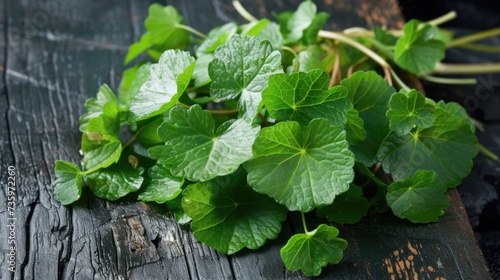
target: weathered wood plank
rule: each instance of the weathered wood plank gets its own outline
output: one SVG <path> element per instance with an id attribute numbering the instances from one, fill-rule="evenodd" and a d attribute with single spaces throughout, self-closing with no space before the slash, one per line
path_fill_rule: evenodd
<path id="1" fill-rule="evenodd" d="M 12 276 L 21 279 L 298 279 L 305 279 L 300 274 L 287 272 L 279 258 L 279 250 L 293 230 L 285 224 L 282 235 L 256 254 L 248 250 L 229 257 L 219 254 L 195 240 L 190 232 L 176 225 L 163 209 L 140 203 L 110 203 L 96 198 L 86 190 L 81 201 L 70 207 L 63 207 L 53 199 L 52 190 L 54 159 L 62 159 L 77 162 L 81 159 L 78 150 L 81 135 L 78 129 L 78 118 L 83 112 L 83 101 L 94 95 L 101 83 L 107 83 L 116 88 L 123 68 L 122 62 L 128 45 L 137 39 L 143 31 L 142 22 L 146 15 L 149 1 L 60 1 L 8 0 L 0 2 L 0 15 L 6 16 L 0 26 L 0 64 L 3 68 L 0 84 L 0 129 L 1 179 L 5 177 L 7 165 L 15 165 L 18 171 L 16 226 L 17 264 L 15 273 L 11 275 L 4 269 L 0 270 L 0 279 L 7 279 Z M 358 225 L 341 227 L 341 235 L 351 243 L 340 266 L 328 266 L 321 278 L 358 279 L 403 278 L 415 268 L 421 276 L 471 279 L 487 279 L 487 272 L 464 213 L 455 192 L 450 193 L 455 202 L 444 218 L 437 224 L 417 226 L 398 220 L 391 216 L 375 216 Z M 317 1 L 319 9 L 333 14 L 328 27 L 333 29 L 389 23 L 398 25 L 401 19 L 391 0 L 375 4 L 367 0 L 347 1 L 326 1 Z M 215 25 L 232 20 L 243 21 L 232 9 L 231 0 L 197 1 L 167 0 L 181 9 L 189 24 L 205 32 Z M 243 0 L 243 4 L 256 16 L 270 16 L 270 11 L 293 10 L 300 0 L 279 1 Z M 4 189 L 0 194 L 0 220 L 6 221 L 6 195 Z M 0 231 L 2 253 L 7 250 L 5 241 L 8 234 L 7 224 L 1 223 Z M 348 12 L 358 3 L 359 12 Z M 0 261 L 5 262 L 5 254 L 0 254 Z M 405 260 L 410 262 L 408 269 Z"/>

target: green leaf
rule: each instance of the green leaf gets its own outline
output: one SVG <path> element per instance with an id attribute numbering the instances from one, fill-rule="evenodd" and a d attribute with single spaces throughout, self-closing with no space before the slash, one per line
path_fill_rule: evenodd
<path id="1" fill-rule="evenodd" d="M 441 100 L 435 105 L 438 107 L 446 111 L 450 116 L 450 117 L 455 118 L 457 122 L 464 121 L 469 127 L 470 129 L 474 134 L 475 130 L 475 125 L 471 118 L 469 116 L 467 112 L 464 107 L 463 107 L 459 104 L 455 102 L 445 102 Z"/>
<path id="2" fill-rule="evenodd" d="M 225 254 L 232 254 L 244 248 L 256 249 L 262 246 L 266 240 L 276 238 L 281 230 L 281 222 L 286 219 L 287 210 L 267 196 L 255 193 L 246 183 L 245 179 L 246 173 L 240 169 L 234 174 L 223 177 L 219 177 L 206 182 L 201 182 L 188 186 L 183 193 L 182 208 L 192 219 L 191 227 L 196 239 Z"/>
<path id="3" fill-rule="evenodd" d="M 316 16 L 317 9 L 315 4 L 311 1 L 303 1 L 298 7 L 291 17 L 287 21 L 287 29 L 289 33 L 286 39 L 287 42 L 296 42 L 300 41 L 303 36 L 304 31 L 312 24 Z"/>
<path id="4" fill-rule="evenodd" d="M 80 198 L 82 192 L 82 188 L 83 174 L 80 170 L 78 166 L 72 163 L 65 161 L 60 160 L 56 160 L 55 165 L 54 171 L 56 176 L 56 180 L 54 183 L 54 194 L 56 199 L 64 205 L 70 204 L 76 201 Z"/>
<path id="5" fill-rule="evenodd" d="M 218 176 L 223 176 L 233 172 L 244 162 L 252 157 L 252 146 L 260 127 L 253 127 L 251 123 L 241 119 L 224 123 L 215 131 L 215 123 L 209 111 L 203 111 L 199 105 L 194 105 L 188 110 L 178 105 L 170 111 L 169 119 L 161 125 L 158 131 L 161 138 L 166 142 L 164 146 L 153 147 L 149 150 L 151 158 L 157 159 L 159 163 L 171 165 L 171 171 L 174 176 L 184 177 L 192 181 L 206 181 Z"/>
<path id="6" fill-rule="evenodd" d="M 283 36 L 285 38 L 289 36 L 290 31 L 288 28 L 288 23 L 291 17 L 293 16 L 294 12 L 292 11 L 284 11 L 286 12 L 278 13 L 273 13 L 273 16 L 278 20 L 280 32 Z"/>
<path id="7" fill-rule="evenodd" d="M 389 122 L 386 116 L 387 104 L 391 96 L 396 90 L 391 86 L 380 76 L 375 72 L 371 71 L 369 72 L 357 72 L 345 79 L 340 83 L 348 88 L 349 96 L 355 108 L 359 113 L 359 117 L 363 119 L 366 132 L 366 140 L 349 148 L 356 154 L 356 160 L 370 166 L 375 162 L 376 156 L 381 144 L 390 133 Z"/>
<path id="8" fill-rule="evenodd" d="M 263 101 L 270 115 L 278 121 L 296 121 L 303 125 L 307 125 L 313 118 L 323 118 L 328 120 L 334 125 L 343 127 L 346 123 L 346 114 L 349 110 L 350 104 L 346 87 L 342 86 L 336 86 L 329 89 L 329 77 L 327 73 L 322 70 L 317 69 L 306 73 L 280 74 L 272 75 L 269 79 L 268 86 L 263 92 Z"/>
<path id="9" fill-rule="evenodd" d="M 265 26 L 260 32 L 257 36 L 257 38 L 258 38 L 262 41 L 266 40 L 270 42 L 274 50 L 281 50 L 282 47 L 284 43 L 284 39 L 282 33 L 280 32 L 280 28 L 278 24 L 274 22 L 271 22 Z"/>
<path id="10" fill-rule="evenodd" d="M 168 168 L 162 165 L 157 164 L 149 169 L 148 172 L 150 180 L 146 185 L 145 189 L 139 194 L 138 199 L 144 201 L 153 201 L 160 204 L 173 199 L 177 197 L 182 191 L 182 186 L 185 179 L 173 176 Z"/>
<path id="11" fill-rule="evenodd" d="M 416 126 L 420 128 L 428 128 L 434 123 L 435 119 L 433 115 L 434 107 L 430 104 L 426 103 L 426 98 L 419 92 L 415 90 L 411 90 L 406 93 L 396 93 L 392 95 L 388 105 L 389 109 L 386 113 L 386 115 L 390 122 L 390 126 L 391 130 L 396 132 L 397 135 L 406 135 Z"/>
<path id="12" fill-rule="evenodd" d="M 288 67 L 287 71 L 288 73 L 292 73 L 294 72 L 295 64 L 297 63 L 297 59 L 298 59 L 299 67 L 298 71 L 301 72 L 308 72 L 316 69 L 320 69 L 325 70 L 322 65 L 320 61 L 309 51 L 306 50 L 299 53 L 297 58 L 294 58 L 292 65 Z"/>
<path id="13" fill-rule="evenodd" d="M 188 52 L 176 50 L 167 50 L 162 55 L 159 62 L 150 66 L 149 77 L 147 81 L 143 84 L 139 92 L 132 101 L 130 105 L 130 113 L 127 119 L 131 122 L 136 122 L 163 113 L 177 104 L 179 97 L 186 89 L 189 84 L 195 64 L 195 60 Z"/>
<path id="14" fill-rule="evenodd" d="M 165 47 L 165 49 L 175 48 L 180 49 L 186 47 L 190 41 L 188 31 L 178 28 L 177 25 L 184 24 L 184 20 L 177 10 L 174 6 L 165 6 L 156 3 L 149 5 L 149 15 L 146 19 L 144 24 L 148 33 L 150 36 L 150 40 L 153 44 Z"/>
<path id="15" fill-rule="evenodd" d="M 216 48 L 223 44 L 237 32 L 238 27 L 236 23 L 231 22 L 224 25 L 215 28 L 210 31 L 205 39 L 196 50 L 196 56 L 200 57 L 205 54 L 210 54 L 215 52 Z"/>
<path id="16" fill-rule="evenodd" d="M 368 201 L 363 194 L 362 188 L 353 184 L 352 184 L 346 192 L 337 196 L 332 204 L 317 210 L 317 214 L 322 217 L 326 217 L 328 221 L 333 222 L 340 224 L 353 224 L 357 222 L 362 218 L 367 215 L 370 205 Z"/>
<path id="17" fill-rule="evenodd" d="M 142 167 L 135 168 L 128 163 L 128 158 L 124 158 L 118 162 L 118 163 L 89 174 L 86 177 L 86 182 L 95 195 L 101 198 L 114 201 L 132 192 L 138 191 L 142 184 L 143 180 L 142 174 L 144 170 Z"/>
<path id="18" fill-rule="evenodd" d="M 127 53 L 125 59 L 124 64 L 128 64 L 129 63 L 134 59 L 136 58 L 144 52 L 151 48 L 153 45 L 150 38 L 150 34 L 146 33 L 146 34 L 142 35 L 139 41 L 134 43 L 130 45 Z"/>
<path id="19" fill-rule="evenodd" d="M 128 108 L 132 100 L 137 94 L 140 90 L 141 86 L 148 80 L 149 74 L 150 63 L 143 63 L 145 64 L 135 66 L 124 71 L 122 80 L 119 87 L 119 100 L 121 104 Z"/>
<path id="20" fill-rule="evenodd" d="M 444 59 L 446 46 L 442 41 L 429 38 L 427 33 L 432 26 L 425 24 L 419 27 L 419 22 L 416 20 L 411 20 L 403 27 L 404 33 L 398 40 L 395 47 L 395 62 L 401 67 L 415 74 L 427 73 L 432 71 L 434 68 L 436 63 Z"/>
<path id="21" fill-rule="evenodd" d="M 281 56 L 279 51 L 273 51 L 271 44 L 267 41 L 262 42 L 255 37 L 247 36 L 242 37 L 235 35 L 216 50 L 215 57 L 209 65 L 209 72 L 210 76 L 213 81 L 211 85 L 211 95 L 219 101 L 234 99 L 240 96 L 238 107 L 241 116 L 248 117 L 252 119 L 256 116 L 261 100 L 261 96 L 262 92 L 267 85 L 268 79 L 271 74 L 279 73 L 283 72 L 281 65 Z"/>
<path id="22" fill-rule="evenodd" d="M 243 165 L 249 174 L 248 179 L 249 185 L 260 193 L 264 193 L 274 198 L 280 203 L 287 206 L 289 210 L 305 212 L 309 211 L 316 207 L 331 204 L 337 195 L 346 191 L 354 177 L 353 167 L 354 163 L 354 156 L 348 148 L 348 144 L 345 138 L 345 131 L 340 127 L 332 125 L 329 121 L 322 119 L 313 119 L 307 127 L 301 128 L 300 124 L 294 121 L 278 123 L 274 126 L 262 129 L 253 146 L 254 157 Z"/>
<path id="23" fill-rule="evenodd" d="M 240 33 L 241 36 L 246 35 L 252 36 L 256 36 L 271 22 L 269 19 L 265 18 L 260 20 L 250 22 L 242 26 L 242 30 Z"/>
<path id="24" fill-rule="evenodd" d="M 153 45 L 159 47 L 163 50 L 176 48 L 177 49 L 184 49 L 190 44 L 189 32 L 177 26 L 184 23 L 184 20 L 175 7 L 171 6 L 165 6 L 155 3 L 149 6 L 149 14 L 145 21 L 145 25 L 147 33 L 141 37 L 140 42 L 132 44 L 126 56 L 125 63 L 128 63 L 140 54 L 153 46 Z"/>
<path id="25" fill-rule="evenodd" d="M 102 114 L 97 117 L 90 120 L 82 136 L 81 149 L 84 154 L 83 161 L 83 167 L 84 171 L 93 171 L 100 168 L 104 168 L 118 161 L 121 155 L 122 145 L 120 139 L 118 138 L 120 130 L 120 123 L 118 117 L 117 107 L 109 101 L 103 106 Z"/>
<path id="26" fill-rule="evenodd" d="M 335 227 L 321 224 L 314 232 L 297 234 L 292 236 L 284 247 L 280 251 L 280 255 L 287 269 L 291 271 L 301 270 L 308 277 L 320 275 L 323 267 L 330 263 L 337 264 L 343 259 L 343 251 L 347 246 L 347 241 L 337 237 L 339 232 Z"/>
<path id="27" fill-rule="evenodd" d="M 346 115 L 347 121 L 345 128 L 346 132 L 346 138 L 350 145 L 355 145 L 362 142 L 366 139 L 366 132 L 364 128 L 364 123 L 363 119 L 359 116 L 359 112 L 355 109 L 353 105 L 351 104 L 350 108 Z"/>
<path id="28" fill-rule="evenodd" d="M 393 46 L 396 44 L 397 40 L 397 38 L 386 30 L 381 27 L 377 26 L 376 26 L 372 28 L 376 40 L 386 46 Z"/>
<path id="29" fill-rule="evenodd" d="M 80 122 L 80 131 L 84 132 L 88 124 L 91 119 L 99 117 L 103 113 L 103 109 L 106 104 L 110 103 L 116 107 L 117 110 L 118 106 L 118 101 L 115 95 L 108 85 L 104 84 L 99 88 L 96 98 L 92 98 L 88 99 L 85 103 L 86 113 L 81 116 L 79 120 Z"/>
<path id="30" fill-rule="evenodd" d="M 452 32 L 448 31 L 444 31 L 439 28 L 440 27 L 434 26 L 432 26 L 426 31 L 425 36 L 428 39 L 437 40 L 443 42 L 445 45 L 454 38 Z"/>
<path id="31" fill-rule="evenodd" d="M 401 218 L 405 218 L 415 223 L 423 223 L 436 222 L 439 216 L 445 215 L 445 209 L 449 206 L 449 201 L 446 192 L 446 188 L 438 177 L 434 171 L 422 170 L 417 170 L 412 178 L 408 178 L 402 181 L 395 182 L 388 186 L 386 198 L 388 204 L 395 215 Z"/>
<path id="32" fill-rule="evenodd" d="M 390 173 L 395 181 L 403 180 L 412 176 L 418 170 L 433 170 L 446 187 L 453 187 L 459 184 L 462 178 L 469 174 L 472 167 L 472 160 L 478 152 L 476 137 L 465 122 L 459 121 L 441 108 L 436 108 L 434 112 L 435 120 L 434 124 L 430 128 L 416 130 L 408 135 L 400 136 L 394 134 L 387 138 L 382 146 L 378 157 L 382 164 L 383 168 L 386 173 Z"/>
<path id="33" fill-rule="evenodd" d="M 311 45 L 317 43 L 318 39 L 318 34 L 321 29 L 323 26 L 327 21 L 329 17 L 329 14 L 325 12 L 321 12 L 314 17 L 311 23 L 303 32 L 303 34 L 302 41 L 304 45 Z"/>

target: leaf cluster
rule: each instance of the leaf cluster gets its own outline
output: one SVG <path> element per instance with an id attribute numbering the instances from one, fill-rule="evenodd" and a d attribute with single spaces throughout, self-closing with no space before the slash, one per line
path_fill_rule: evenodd
<path id="1" fill-rule="evenodd" d="M 362 70 L 374 69 L 373 65 L 359 49 L 319 37 L 318 33 L 328 18 L 327 13 L 318 13 L 313 2 L 305 1 L 295 11 L 276 14 L 277 22 L 264 19 L 241 25 L 230 23 L 215 28 L 205 36 L 185 25 L 182 17 L 174 7 L 152 4 L 145 24 L 146 32 L 137 43 L 131 45 L 125 61 L 129 62 L 146 52 L 150 58 L 126 70 L 117 97 L 107 85 L 102 86 L 96 96 L 85 103 L 86 112 L 80 119 L 83 159 L 81 167 L 66 161 L 56 161 L 54 191 L 56 199 L 67 206 L 80 198 L 84 182 L 96 196 L 113 201 L 129 196 L 142 201 L 166 204 L 181 224 L 189 223 L 197 239 L 225 254 L 233 254 L 244 248 L 257 249 L 278 235 L 289 211 L 313 212 L 326 220 L 310 232 L 303 214 L 304 233 L 294 234 L 280 252 L 287 269 L 300 270 L 307 276 L 317 276 L 326 264 L 340 262 L 348 242 L 338 237 L 339 231 L 327 222 L 350 224 L 360 221 L 372 209 L 379 212 L 390 208 L 396 216 L 420 223 L 435 222 L 448 206 L 447 189 L 455 186 L 470 172 L 477 141 L 465 110 L 457 104 L 431 101 L 416 90 L 397 90 L 375 71 L 358 71 L 339 82 L 327 73 L 338 71 L 343 76 L 354 63 Z M 437 28 L 411 20 L 404 28 L 400 39 L 381 29 L 375 29 L 373 40 L 358 40 L 366 47 L 383 46 L 382 53 L 401 67 L 415 73 L 428 72 L 444 55 L 444 44 Z M 124 127 L 128 128 L 129 140 L 122 144 Z M 201 40 L 193 39 L 189 32 L 202 36 Z M 186 51 L 191 45 L 193 53 Z"/>

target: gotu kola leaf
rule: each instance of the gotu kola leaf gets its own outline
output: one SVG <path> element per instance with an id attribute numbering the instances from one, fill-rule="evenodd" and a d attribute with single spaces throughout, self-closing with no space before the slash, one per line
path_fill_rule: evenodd
<path id="1" fill-rule="evenodd" d="M 325 23 L 329 16 L 328 14 L 323 12 L 319 14 L 316 14 L 317 8 L 315 4 L 311 1 L 305 1 L 300 4 L 295 12 L 290 16 L 286 22 L 286 28 L 289 33 L 287 34 L 286 41 L 288 43 L 293 43 L 301 40 L 302 38 L 303 43 L 307 45 L 316 42 L 317 33 L 321 28 L 324 23 Z"/>
<path id="2" fill-rule="evenodd" d="M 224 43 L 236 33 L 238 28 L 237 23 L 231 22 L 219 27 L 212 29 L 204 40 L 196 50 L 197 62 L 193 73 L 193 77 L 195 81 L 195 86 L 200 87 L 207 84 L 211 81 L 208 71 L 208 66 L 214 57 L 214 53 L 217 47 Z"/>
<path id="3" fill-rule="evenodd" d="M 154 3 L 149 8 L 149 14 L 145 21 L 145 27 L 147 31 L 141 38 L 139 42 L 132 44 L 129 49 L 125 59 L 126 64 L 138 56 L 145 51 L 153 47 L 163 50 L 175 48 L 183 49 L 190 43 L 189 32 L 184 29 L 178 27 L 179 24 L 184 24 L 184 20 L 175 7 L 171 6 L 164 6 Z"/>
<path id="4" fill-rule="evenodd" d="M 430 38 L 427 35 L 432 26 L 424 23 L 422 27 L 417 20 L 410 20 L 403 28 L 404 32 L 403 36 L 398 39 L 395 48 L 394 58 L 396 63 L 401 67 L 413 73 L 418 74 L 430 72 L 434 69 L 436 63 L 445 57 L 445 45 L 442 41 Z"/>
<path id="5" fill-rule="evenodd" d="M 140 90 L 132 100 L 130 104 L 130 113 L 128 117 L 128 122 L 136 122 L 163 113 L 177 104 L 178 100 L 189 84 L 195 64 L 195 60 L 188 52 L 177 50 L 167 50 L 162 54 L 158 63 L 150 66 L 149 75 L 148 80 L 141 86 Z"/>
<path id="6" fill-rule="evenodd" d="M 357 72 L 346 79 L 342 80 L 341 85 L 348 87 L 349 97 L 364 123 L 364 127 L 366 131 L 366 137 L 364 141 L 350 147 L 356 156 L 356 160 L 370 166 L 374 163 L 380 146 L 384 140 L 390 133 L 389 122 L 386 116 L 387 104 L 391 96 L 396 90 L 391 86 L 380 76 L 375 72 L 372 71 L 368 72 Z"/>
<path id="7" fill-rule="evenodd" d="M 435 107 L 430 104 L 426 103 L 426 98 L 419 92 L 415 90 L 411 90 L 406 93 L 396 93 L 392 95 L 388 104 L 389 110 L 385 113 L 390 122 L 390 126 L 391 130 L 396 132 L 397 135 L 403 135 L 407 134 L 416 126 L 420 128 L 426 128 L 431 127 L 435 119 L 433 113 Z"/>
<path id="8" fill-rule="evenodd" d="M 472 160 L 478 151 L 476 137 L 465 122 L 459 118 L 455 118 L 441 108 L 437 107 L 434 111 L 435 121 L 431 127 L 424 129 L 419 129 L 406 135 L 400 136 L 393 134 L 388 137 L 381 147 L 378 157 L 382 164 L 384 171 L 392 175 L 393 179 L 397 181 L 410 177 L 418 170 L 422 169 L 435 171 L 438 177 L 446 187 L 453 187 L 459 184 L 463 177 L 469 174 L 472 167 Z"/>
<path id="9" fill-rule="evenodd" d="M 114 201 L 132 192 L 138 191 L 142 184 L 143 180 L 142 174 L 144 170 L 142 167 L 135 168 L 129 164 L 127 157 L 123 157 L 119 162 L 110 166 L 91 173 L 86 176 L 86 181 L 90 188 L 96 196 L 112 201 Z"/>
<path id="10" fill-rule="evenodd" d="M 183 178 L 173 176 L 168 168 L 162 165 L 156 164 L 158 165 L 153 166 L 148 170 L 149 178 L 150 178 L 146 185 L 145 189 L 139 194 L 138 199 L 144 201 L 153 201 L 160 204 L 173 199 L 177 197 L 182 191 L 182 186 L 184 182 Z"/>
<path id="11" fill-rule="evenodd" d="M 99 117 L 103 113 L 104 107 L 107 103 L 111 103 L 113 105 L 118 109 L 118 100 L 111 89 L 105 84 L 100 87 L 98 92 L 96 98 L 92 98 L 88 99 L 85 103 L 86 113 L 81 116 L 79 120 L 80 122 L 80 131 L 84 132 L 90 120 Z"/>
<path id="12" fill-rule="evenodd" d="M 55 163 L 55 170 L 56 180 L 54 183 L 54 194 L 57 200 L 66 205 L 70 204 L 78 200 L 81 196 L 83 179 L 83 174 L 80 170 L 78 166 L 72 163 L 65 161 L 57 160 Z"/>
<path id="13" fill-rule="evenodd" d="M 263 102 L 267 109 L 270 115 L 278 121 L 296 121 L 303 125 L 307 125 L 313 118 L 323 118 L 329 120 L 332 124 L 343 127 L 346 123 L 346 114 L 350 108 L 350 102 L 348 98 L 347 88 L 343 86 L 336 86 L 329 89 L 329 77 L 327 73 L 320 69 L 316 69 L 306 73 L 301 72 L 290 74 L 276 74 L 269 77 L 268 87 L 263 92 Z"/>
<path id="14" fill-rule="evenodd" d="M 287 210 L 267 196 L 256 193 L 246 184 L 246 173 L 240 169 L 233 174 L 223 177 L 219 177 L 206 182 L 201 182 L 188 186 L 183 193 L 182 208 L 192 219 L 191 227 L 196 239 L 225 254 L 232 254 L 245 247 L 252 249 L 256 249 L 263 245 L 267 239 L 275 239 L 281 230 L 281 222 L 286 219 Z"/>
<path id="15" fill-rule="evenodd" d="M 331 204 L 335 196 L 346 191 L 354 177 L 353 167 L 354 163 L 354 156 L 348 148 L 348 144 L 345 138 L 345 132 L 341 127 L 335 126 L 325 119 L 315 119 L 302 129 L 299 123 L 292 121 L 279 123 L 274 126 L 262 129 L 253 146 L 253 158 L 244 163 L 244 168 L 249 172 L 248 179 L 249 185 L 260 193 L 264 193 L 272 197 L 292 211 L 298 210 L 302 212 L 310 211 L 316 207 Z"/>
<path id="16" fill-rule="evenodd" d="M 164 146 L 157 146 L 149 149 L 150 156 L 155 159 L 161 164 L 167 164 L 174 176 L 185 177 L 192 181 L 206 181 L 218 176 L 223 176 L 234 172 L 241 164 L 252 157 L 252 146 L 260 127 L 254 127 L 248 120 L 240 119 L 224 123 L 215 131 L 215 122 L 209 111 L 203 111 L 199 105 L 195 105 L 188 109 L 178 105 L 170 111 L 169 119 L 160 126 L 158 130 L 160 137 L 166 142 Z"/>
<path id="17" fill-rule="evenodd" d="M 395 182 L 388 186 L 386 197 L 389 206 L 395 215 L 401 218 L 406 218 L 415 223 L 423 223 L 436 222 L 439 216 L 444 215 L 445 211 L 449 204 L 448 198 L 445 192 L 447 188 L 444 186 L 434 171 L 422 170 L 417 170 L 413 176 L 402 181 Z"/>
<path id="18" fill-rule="evenodd" d="M 120 157 L 122 149 L 122 145 L 119 138 L 120 124 L 118 117 L 118 109 L 116 105 L 108 101 L 103 107 L 102 113 L 99 116 L 88 121 L 86 128 L 82 136 L 81 149 L 84 153 L 83 162 L 83 170 L 89 172 L 94 171 L 100 168 L 104 168 L 118 161 Z"/>
<path id="19" fill-rule="evenodd" d="M 329 221 L 334 222 L 340 224 L 353 224 L 357 222 L 362 218 L 367 215 L 370 204 L 368 200 L 364 197 L 363 192 L 361 187 L 352 184 L 346 192 L 341 194 L 337 196 L 332 204 L 317 210 L 318 216 L 326 217 Z"/>
<path id="20" fill-rule="evenodd" d="M 321 224 L 317 229 L 311 232 L 296 234 L 292 236 L 284 247 L 280 251 L 280 255 L 287 269 L 293 271 L 300 270 L 308 277 L 319 275 L 324 267 L 329 263 L 337 264 L 343 259 L 343 251 L 347 246 L 347 241 L 337 237 L 339 232 L 335 227 Z"/>
<path id="21" fill-rule="evenodd" d="M 268 79 L 271 74 L 282 73 L 281 58 L 279 51 L 273 51 L 271 44 L 267 41 L 260 41 L 257 37 L 235 35 L 217 49 L 214 58 L 210 63 L 208 68 L 210 77 L 213 81 L 211 85 L 211 95 L 219 101 L 224 101 L 239 98 L 238 105 L 240 116 L 252 119 L 257 115 L 258 110 L 262 97 L 262 91 L 267 87 Z"/>

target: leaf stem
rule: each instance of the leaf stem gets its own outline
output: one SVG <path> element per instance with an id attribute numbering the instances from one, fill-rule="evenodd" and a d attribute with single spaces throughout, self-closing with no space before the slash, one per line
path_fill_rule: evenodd
<path id="1" fill-rule="evenodd" d="M 175 27 L 181 29 L 183 29 L 200 37 L 204 39 L 206 39 L 207 36 L 199 31 L 189 26 L 182 24 L 175 24 Z"/>
<path id="2" fill-rule="evenodd" d="M 258 19 L 254 17 L 251 13 L 248 12 L 238 0 L 235 0 L 232 2 L 233 6 L 240 15 L 247 20 L 247 21 L 252 22 L 258 21 Z"/>
<path id="3" fill-rule="evenodd" d="M 500 62 L 494 63 L 486 64 L 450 64 L 438 62 L 435 67 L 433 73 L 436 74 L 462 75 L 484 74 L 500 72 Z"/>
<path id="4" fill-rule="evenodd" d="M 474 78 L 451 78 L 439 77 L 428 75 L 420 75 L 419 77 L 423 79 L 424 80 L 432 82 L 441 84 L 460 85 L 472 85 L 477 84 L 477 80 Z"/>
<path id="5" fill-rule="evenodd" d="M 482 52 L 496 53 L 500 53 L 500 47 L 482 44 L 468 43 L 466 44 L 464 44 L 457 46 L 459 48 L 477 51 Z"/>
<path id="6" fill-rule="evenodd" d="M 318 34 L 319 37 L 327 39 L 336 40 L 351 46 L 362 52 L 373 60 L 382 67 L 385 75 L 385 79 L 386 79 L 388 83 L 392 85 L 392 81 L 390 73 L 391 68 L 387 61 L 379 55 L 367 47 L 343 34 L 324 30 L 320 30 Z"/>
<path id="7" fill-rule="evenodd" d="M 481 40 L 500 35 L 500 27 L 496 27 L 498 28 L 495 28 L 472 34 L 461 37 L 448 42 L 447 47 L 448 48 L 450 48 L 477 41 Z"/>
<path id="8" fill-rule="evenodd" d="M 392 76 L 395 80 L 398 85 L 403 89 L 406 91 L 410 91 L 411 89 L 410 87 L 405 84 L 402 80 L 396 73 L 393 69 L 390 69 Z"/>
<path id="9" fill-rule="evenodd" d="M 452 20 L 456 18 L 457 17 L 457 13 L 455 11 L 451 11 L 439 17 L 432 20 L 425 22 L 430 25 L 437 26 Z"/>
<path id="10" fill-rule="evenodd" d="M 290 52 L 294 57 L 295 58 L 294 71 L 294 72 L 298 72 L 299 70 L 300 65 L 298 64 L 300 63 L 299 61 L 298 54 L 291 48 L 287 46 L 282 46 L 281 48 L 282 50 Z"/>
<path id="11" fill-rule="evenodd" d="M 499 161 L 499 156 L 494 153 L 481 144 L 479 143 L 478 142 L 478 147 L 481 152 L 494 161 Z"/>
<path id="12" fill-rule="evenodd" d="M 310 231 L 309 233 L 306 222 L 305 215 L 303 212 L 299 212 L 301 213 L 301 217 L 304 230 L 305 233 L 309 235 L 312 235 Z"/>
<path id="13" fill-rule="evenodd" d="M 177 102 L 177 105 L 180 105 L 186 108 L 187 109 L 191 108 L 190 107 L 190 106 L 181 102 Z"/>
<path id="14" fill-rule="evenodd" d="M 334 65 L 332 70 L 330 82 L 329 86 L 330 88 L 337 84 L 342 78 L 340 68 L 340 54 L 339 49 L 337 44 L 333 44 L 334 54 Z"/>
<path id="15" fill-rule="evenodd" d="M 234 114 L 239 112 L 237 108 L 233 109 L 225 110 L 207 110 L 212 114 L 216 114 L 214 115 L 221 114 Z"/>
<path id="16" fill-rule="evenodd" d="M 129 146 L 130 145 L 134 142 L 136 141 L 137 137 L 142 131 L 145 127 L 144 125 L 140 127 L 134 134 L 126 143 L 122 145 L 122 150 Z"/>
<path id="17" fill-rule="evenodd" d="M 364 54 L 368 56 L 376 62 L 383 68 L 388 68 L 390 67 L 388 63 L 383 58 L 373 51 L 360 43 L 340 33 L 332 32 L 333 31 L 320 30 L 318 34 L 320 36 L 319 37 L 328 39 L 337 40 L 353 47 L 364 53 Z"/>

